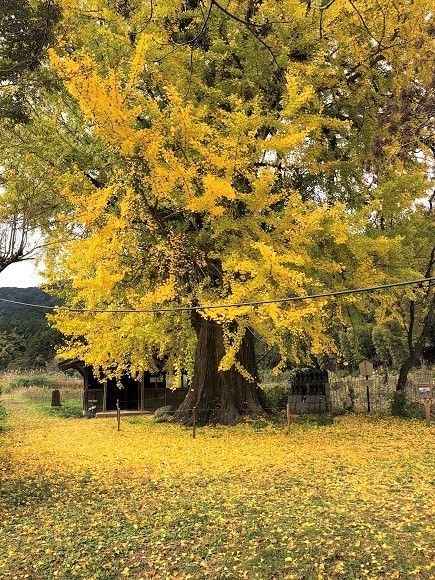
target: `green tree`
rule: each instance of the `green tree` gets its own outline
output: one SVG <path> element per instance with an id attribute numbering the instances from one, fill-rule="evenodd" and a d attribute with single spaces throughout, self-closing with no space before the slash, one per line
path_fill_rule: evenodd
<path id="1" fill-rule="evenodd" d="M 10 264 L 32 258 L 40 245 L 41 228 L 53 206 L 53 199 L 47 195 L 48 170 L 34 167 L 34 156 L 30 144 L 24 141 L 16 142 L 12 137 L 13 132 L 20 126 L 29 123 L 37 105 L 41 89 L 50 87 L 53 83 L 53 79 L 47 67 L 41 66 L 46 56 L 46 48 L 54 42 L 54 29 L 60 18 L 60 8 L 50 0 L 33 3 L 23 0 L 2 0 L 0 4 L 0 28 L 2 37 L 0 51 L 0 141 L 2 151 L 0 161 L 0 272 Z"/>
<path id="2" fill-rule="evenodd" d="M 0 324 L 1 348 L 0 365 L 3 369 L 9 366 L 28 368 L 39 368 L 54 358 L 56 346 L 61 342 L 61 336 L 59 332 L 49 326 L 46 318 L 44 309 L 33 309 L 19 304 L 8 302 L 10 301 L 31 303 L 52 306 L 54 300 L 38 288 L 0 288 L 0 297 L 7 301 L 0 301 Z"/>
<path id="3" fill-rule="evenodd" d="M 25 344 L 23 339 L 14 329 L 12 332 L 6 333 L 0 333 L 0 368 L 5 368 L 15 359 L 21 356 L 25 349 Z"/>
<path id="4" fill-rule="evenodd" d="M 364 359 L 374 360 L 376 355 L 375 346 L 372 340 L 372 326 L 368 324 L 361 324 L 356 326 L 353 328 L 349 328 L 345 331 L 339 332 L 339 341 L 341 354 L 346 362 L 351 363 L 355 368 Z"/>
<path id="5" fill-rule="evenodd" d="M 0 0 L 0 28 L 2 36 L 0 51 L 0 116 L 9 119 L 13 122 L 26 122 L 30 120 L 33 101 L 42 86 L 51 84 L 52 80 L 45 69 L 40 65 L 44 58 L 46 48 L 53 43 L 55 39 L 54 30 L 61 17 L 60 7 L 50 0 L 45 0 L 34 3 L 26 0 Z"/>

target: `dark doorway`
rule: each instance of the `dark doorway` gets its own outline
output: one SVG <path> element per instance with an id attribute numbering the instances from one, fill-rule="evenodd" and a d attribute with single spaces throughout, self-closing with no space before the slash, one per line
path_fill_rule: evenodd
<path id="1" fill-rule="evenodd" d="M 128 376 L 123 376 L 121 379 L 122 388 L 118 387 L 116 380 L 112 379 L 107 381 L 107 391 L 106 410 L 111 411 L 116 409 L 116 401 L 119 400 L 120 408 L 122 410 L 139 410 L 139 394 L 140 382 Z"/>

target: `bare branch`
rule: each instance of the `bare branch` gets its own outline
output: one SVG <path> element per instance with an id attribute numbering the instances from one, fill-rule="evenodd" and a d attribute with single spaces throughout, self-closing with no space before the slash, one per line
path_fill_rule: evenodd
<path id="1" fill-rule="evenodd" d="M 261 38 L 255 30 L 255 28 L 260 28 L 262 26 L 240 18 L 230 12 L 225 8 L 219 4 L 216 0 L 211 0 L 211 4 L 216 6 L 220 10 L 232 19 L 244 25 L 249 31 L 266 49 L 268 51 L 277 67 L 279 67 L 276 57 L 269 45 Z"/>
<path id="2" fill-rule="evenodd" d="M 202 26 L 200 32 L 192 39 L 188 41 L 181 43 L 172 43 L 176 46 L 172 50 L 158 59 L 151 61 L 154 63 L 159 63 L 163 61 L 167 57 L 176 51 L 180 48 L 184 46 L 192 45 L 193 46 L 196 41 L 200 39 L 200 38 L 204 33 L 211 15 L 212 9 L 214 4 L 213 0 L 212 0 L 210 4 L 209 9 Z"/>
<path id="3" fill-rule="evenodd" d="M 364 28 L 371 38 L 376 42 L 378 46 L 380 46 L 380 42 L 372 33 L 368 27 L 361 13 L 354 3 L 353 0 L 348 0 L 354 10 L 357 14 Z"/>

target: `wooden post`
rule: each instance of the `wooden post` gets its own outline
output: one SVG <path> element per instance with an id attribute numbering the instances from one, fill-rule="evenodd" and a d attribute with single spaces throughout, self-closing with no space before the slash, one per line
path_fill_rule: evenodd
<path id="1" fill-rule="evenodd" d="M 370 400 L 369 381 L 369 376 L 373 376 L 373 363 L 366 359 L 359 363 L 359 372 L 361 376 L 365 376 L 366 388 L 367 400 L 367 404 L 368 412 L 372 411 L 371 410 Z"/>
<path id="2" fill-rule="evenodd" d="M 368 411 L 370 414 L 371 408 L 370 401 L 369 382 L 369 375 L 367 375 L 365 377 L 366 381 L 366 385 L 367 401 L 367 405 Z"/>
<path id="3" fill-rule="evenodd" d="M 430 426 L 431 420 L 431 403 L 432 403 L 431 399 L 425 399 L 424 402 L 425 409 L 426 423 L 427 426 Z"/>
<path id="4" fill-rule="evenodd" d="M 118 398 L 116 403 L 117 419 L 117 426 L 119 432 L 120 430 L 120 417 L 121 419 L 120 411 L 119 400 Z"/>
<path id="5" fill-rule="evenodd" d="M 143 411 L 144 409 L 144 398 L 145 400 L 144 393 L 145 375 L 144 371 L 142 371 L 140 383 L 140 410 Z"/>
<path id="6" fill-rule="evenodd" d="M 106 412 L 107 408 L 107 380 L 105 380 L 103 384 L 103 401 L 102 408 L 103 412 Z"/>
<path id="7" fill-rule="evenodd" d="M 291 414 L 290 413 L 290 403 L 287 403 L 286 407 L 287 421 L 287 432 L 290 432 Z"/>
<path id="8" fill-rule="evenodd" d="M 88 393 L 88 383 L 89 385 L 88 377 L 87 368 L 85 365 L 84 369 L 84 373 L 83 375 L 84 379 L 83 400 L 82 402 L 83 406 L 82 412 L 84 416 L 89 416 L 89 412 Z"/>
<path id="9" fill-rule="evenodd" d="M 196 438 L 196 430 L 197 414 L 197 410 L 196 405 L 193 409 L 193 420 L 192 424 L 193 430 L 192 434 L 194 439 Z"/>

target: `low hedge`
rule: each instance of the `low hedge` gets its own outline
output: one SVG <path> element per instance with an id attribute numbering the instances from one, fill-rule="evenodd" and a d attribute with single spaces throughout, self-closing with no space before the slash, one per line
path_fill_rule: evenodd
<path id="1" fill-rule="evenodd" d="M 37 375 L 31 376 L 18 376 L 11 379 L 8 384 L 9 389 L 12 390 L 21 388 L 25 388 L 33 386 L 42 387 L 49 387 L 53 386 L 53 379 L 44 375 Z"/>

